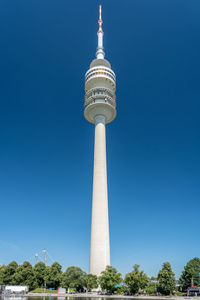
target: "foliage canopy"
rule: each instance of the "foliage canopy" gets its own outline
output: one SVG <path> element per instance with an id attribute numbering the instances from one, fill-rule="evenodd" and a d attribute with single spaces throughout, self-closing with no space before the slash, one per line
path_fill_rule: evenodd
<path id="1" fill-rule="evenodd" d="M 64 273 L 61 266 L 57 261 L 50 266 L 46 266 L 43 262 L 39 262 L 33 266 L 27 261 L 20 265 L 13 261 L 7 265 L 0 266 L 0 285 L 28 285 L 30 290 L 38 289 L 39 290 L 44 290 L 44 287 L 51 288 L 56 290 L 60 287 L 68 288 L 72 288 L 78 291 L 83 291 L 85 288 L 89 290 L 95 289 L 100 285 L 102 290 L 113 292 L 126 293 L 124 292 L 138 293 L 140 290 L 145 289 L 147 294 L 154 295 L 156 290 L 164 295 L 168 295 L 173 294 L 176 290 L 176 282 L 174 273 L 169 262 L 165 262 L 158 274 L 157 278 L 153 277 L 149 280 L 147 276 L 144 272 L 139 270 L 139 265 L 134 265 L 132 271 L 126 274 L 124 280 L 125 284 L 119 285 L 123 280 L 121 274 L 116 269 L 111 266 L 107 266 L 105 271 L 101 273 L 100 277 L 90 274 L 86 274 L 81 268 L 73 266 L 67 268 Z M 192 278 L 194 285 L 198 286 L 199 282 L 200 264 L 200 258 L 195 257 L 188 262 L 185 267 L 179 280 L 180 285 L 185 292 L 190 285 Z"/>
<path id="2" fill-rule="evenodd" d="M 133 267 L 133 271 L 127 274 L 126 274 L 125 278 L 125 282 L 128 286 L 130 290 L 130 292 L 134 294 L 137 293 L 140 289 L 144 289 L 147 284 L 149 280 L 147 276 L 144 272 L 145 271 L 139 271 L 139 267 L 141 267 L 137 264 L 136 263 Z"/>
<path id="3" fill-rule="evenodd" d="M 157 279 L 158 279 L 158 292 L 159 292 L 164 295 L 167 295 L 174 294 L 174 293 L 176 290 L 176 284 L 175 275 L 172 271 L 172 270 L 171 266 L 169 262 L 164 262 L 166 263 L 163 263 L 162 269 L 159 271 Z"/>
<path id="4" fill-rule="evenodd" d="M 62 278 L 62 287 L 66 288 L 74 288 L 78 291 L 83 291 L 83 290 L 86 285 L 86 274 L 81 268 L 73 266 L 69 267 L 68 267 L 66 271 L 63 273 Z"/>
<path id="5" fill-rule="evenodd" d="M 184 268 L 184 271 L 183 271 L 181 276 L 179 280 L 180 286 L 181 286 L 183 291 L 186 291 L 188 287 L 192 286 L 191 285 L 192 279 L 193 281 L 194 286 L 198 286 L 199 284 L 200 265 L 200 259 L 196 257 L 195 257 L 188 262 Z"/>
<path id="6" fill-rule="evenodd" d="M 121 283 L 123 279 L 122 278 L 121 273 L 118 272 L 115 268 L 111 266 L 107 266 L 105 271 L 101 272 L 101 274 L 99 278 L 99 282 L 102 290 L 104 290 L 108 291 L 113 292 L 117 289 L 115 286 Z"/>
<path id="7" fill-rule="evenodd" d="M 92 290 L 93 289 L 98 288 L 98 278 L 97 276 L 92 274 L 88 274 L 86 277 L 86 287 L 88 290 Z"/>

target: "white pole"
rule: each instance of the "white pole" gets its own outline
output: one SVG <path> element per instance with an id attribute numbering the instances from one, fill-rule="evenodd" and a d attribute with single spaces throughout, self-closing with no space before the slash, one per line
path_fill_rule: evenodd
<path id="1" fill-rule="evenodd" d="M 45 266 L 47 266 L 47 262 L 46 249 L 41 250 L 43 251 L 44 255 L 44 260 Z"/>
<path id="2" fill-rule="evenodd" d="M 38 254 L 37 253 L 35 254 L 36 264 L 38 263 Z"/>

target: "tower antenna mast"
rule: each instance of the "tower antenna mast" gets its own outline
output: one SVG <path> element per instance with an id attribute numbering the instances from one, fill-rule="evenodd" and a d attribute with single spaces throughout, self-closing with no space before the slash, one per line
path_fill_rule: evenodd
<path id="1" fill-rule="evenodd" d="M 46 267 L 47 265 L 47 258 L 46 249 L 43 249 L 42 251 L 44 254 L 44 261 Z"/>
<path id="2" fill-rule="evenodd" d="M 97 48 L 96 57 L 98 59 L 104 59 L 105 53 L 104 54 L 103 41 L 103 35 L 104 35 L 102 27 L 103 20 L 102 19 L 102 7 L 103 6 L 99 5 L 99 21 L 98 19 L 99 28 L 97 33 L 98 39 L 98 44 Z"/>

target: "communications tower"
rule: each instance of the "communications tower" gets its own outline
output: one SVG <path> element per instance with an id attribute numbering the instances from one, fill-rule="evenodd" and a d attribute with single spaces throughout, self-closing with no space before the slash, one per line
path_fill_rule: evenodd
<path id="1" fill-rule="evenodd" d="M 91 230 L 90 257 L 90 273 L 99 276 L 101 272 L 105 270 L 106 266 L 110 264 L 110 252 L 109 229 L 108 204 L 107 191 L 107 176 L 106 153 L 106 142 L 105 125 L 114 120 L 116 116 L 116 98 L 115 94 L 116 86 L 116 80 L 115 73 L 112 71 L 110 63 L 104 58 L 103 37 L 101 10 L 101 4 L 99 7 L 99 17 L 98 44 L 96 54 L 96 58 L 91 62 L 90 67 L 85 76 L 85 93 L 84 116 L 89 122 L 95 124 L 95 135 L 94 158 L 93 181 L 92 215 Z"/>
<path id="2" fill-rule="evenodd" d="M 36 264 L 38 263 L 38 254 L 37 253 L 35 254 Z"/>

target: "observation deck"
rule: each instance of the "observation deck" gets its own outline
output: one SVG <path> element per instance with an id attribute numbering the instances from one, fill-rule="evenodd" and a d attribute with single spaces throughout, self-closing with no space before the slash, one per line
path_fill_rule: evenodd
<path id="1" fill-rule="evenodd" d="M 110 69 L 103 66 L 104 67 L 98 66 L 100 67 L 95 67 L 91 69 L 88 70 L 85 76 L 85 82 L 86 86 L 89 80 L 97 78 L 102 77 L 106 79 L 110 79 L 113 83 L 113 88 L 115 88 L 116 82 L 116 80 L 114 72 Z"/>
<path id="2" fill-rule="evenodd" d="M 85 102 L 84 107 L 85 109 L 84 114 L 86 119 L 91 123 L 95 123 L 95 118 L 97 115 L 101 115 L 105 116 L 106 123 L 110 123 L 116 116 L 116 98 L 115 94 L 116 86 L 116 78 L 115 74 L 111 69 L 110 64 L 107 60 L 103 59 L 96 59 L 90 64 L 90 69 L 86 72 L 85 77 Z"/>

